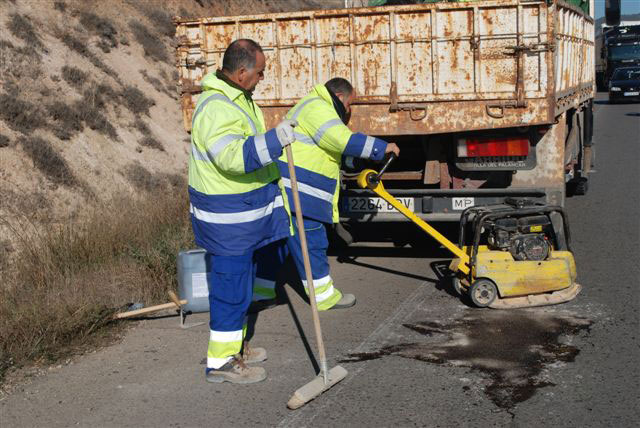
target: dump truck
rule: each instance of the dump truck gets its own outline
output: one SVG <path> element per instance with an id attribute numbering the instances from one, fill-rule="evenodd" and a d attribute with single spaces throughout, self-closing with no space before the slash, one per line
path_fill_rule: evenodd
<path id="1" fill-rule="evenodd" d="M 194 107 L 201 89 L 200 82 L 205 75 L 221 67 L 223 54 L 229 43 L 238 38 L 252 38 L 262 45 L 266 58 L 265 77 L 254 93 L 254 99 L 262 108 L 268 127 L 275 126 L 293 105 L 315 85 L 339 76 L 350 80 L 357 93 L 349 126 L 354 130 L 399 144 L 402 154 L 384 175 L 386 189 L 419 217 L 429 221 L 457 222 L 463 210 L 473 206 L 499 204 L 510 198 L 523 198 L 563 207 L 567 193 L 585 194 L 592 160 L 592 111 L 595 89 L 594 19 L 581 8 L 561 0 L 471 0 L 463 2 L 445 2 L 187 19 L 176 18 L 177 60 L 184 126 L 189 131 Z M 407 219 L 370 190 L 357 187 L 357 170 L 344 167 L 341 182 L 341 223 L 354 225 L 365 222 L 401 222 Z"/>

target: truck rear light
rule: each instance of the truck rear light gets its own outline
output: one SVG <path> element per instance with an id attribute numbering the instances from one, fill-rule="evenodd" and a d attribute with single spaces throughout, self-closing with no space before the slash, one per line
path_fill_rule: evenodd
<path id="1" fill-rule="evenodd" d="M 513 156 L 528 156 L 530 147 L 528 138 L 508 138 L 470 139 L 458 139 L 457 154 L 459 158 L 472 157 L 490 157 Z"/>

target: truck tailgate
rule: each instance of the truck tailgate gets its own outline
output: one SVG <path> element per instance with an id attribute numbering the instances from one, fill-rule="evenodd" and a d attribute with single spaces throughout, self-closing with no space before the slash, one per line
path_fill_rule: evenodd
<path id="1" fill-rule="evenodd" d="M 267 60 L 265 79 L 258 85 L 254 98 L 262 107 L 268 124 L 273 125 L 314 85 L 335 77 L 345 77 L 353 83 L 358 95 L 352 119 L 353 128 L 369 134 L 384 135 L 427 134 L 528 125 L 553 122 L 563 103 L 574 103 L 572 95 L 578 91 L 593 90 L 593 27 L 578 10 L 566 4 L 549 4 L 541 0 L 495 0 L 461 3 L 443 3 L 207 18 L 177 21 L 178 55 L 184 125 L 189 130 L 192 111 L 200 89 L 200 81 L 205 74 L 221 67 L 223 51 L 236 38 L 251 38 L 262 44 Z"/>

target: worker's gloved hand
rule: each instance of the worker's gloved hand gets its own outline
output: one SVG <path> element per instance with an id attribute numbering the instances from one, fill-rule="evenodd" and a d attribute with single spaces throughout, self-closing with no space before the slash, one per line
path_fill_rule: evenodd
<path id="1" fill-rule="evenodd" d="M 291 144 L 295 141 L 294 129 L 298 124 L 296 120 L 290 119 L 285 119 L 276 126 L 276 130 L 277 136 L 283 148 Z"/>
<path id="2" fill-rule="evenodd" d="M 398 157 L 399 157 L 400 151 L 399 147 L 394 143 L 388 143 L 386 148 L 385 150 L 385 154 L 392 153 L 393 153 Z"/>

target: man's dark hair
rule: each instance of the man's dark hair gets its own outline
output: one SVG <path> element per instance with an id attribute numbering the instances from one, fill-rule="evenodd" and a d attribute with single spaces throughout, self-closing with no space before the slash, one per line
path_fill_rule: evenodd
<path id="1" fill-rule="evenodd" d="M 263 51 L 260 45 L 251 39 L 238 39 L 231 43 L 226 50 L 223 57 L 223 64 L 222 69 L 230 73 L 232 73 L 242 67 L 249 69 L 254 69 L 256 62 L 256 58 L 257 52 L 263 52 Z"/>
<path id="2" fill-rule="evenodd" d="M 335 94 L 340 93 L 347 95 L 351 94 L 353 91 L 353 87 L 347 79 L 337 77 L 333 78 L 326 82 L 325 86 L 332 92 Z"/>

